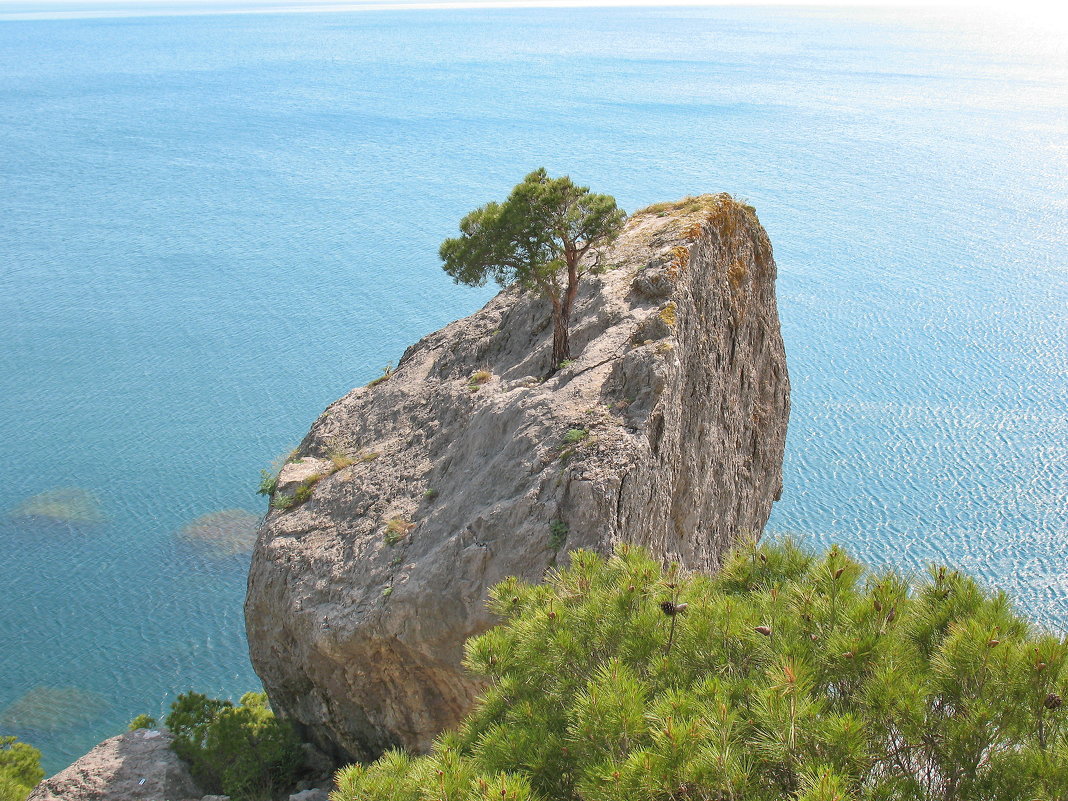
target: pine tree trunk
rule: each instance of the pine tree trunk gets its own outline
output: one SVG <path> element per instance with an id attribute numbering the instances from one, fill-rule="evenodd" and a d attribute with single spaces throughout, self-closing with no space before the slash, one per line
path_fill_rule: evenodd
<path id="1" fill-rule="evenodd" d="M 553 335 L 553 357 L 552 372 L 558 370 L 561 363 L 572 358 L 570 348 L 570 318 L 578 289 L 580 277 L 578 270 L 578 263 L 582 254 L 569 245 L 565 253 L 565 260 L 567 267 L 567 286 L 562 298 L 555 292 L 546 290 L 552 305 Z"/>
<path id="2" fill-rule="evenodd" d="M 557 370 L 562 362 L 570 359 L 569 323 L 570 309 L 565 310 L 564 305 L 554 303 L 553 310 L 553 346 L 552 371 Z"/>
<path id="3" fill-rule="evenodd" d="M 567 262 L 568 276 L 568 283 L 563 299 L 559 301 L 554 301 L 553 308 L 554 339 L 553 356 L 553 370 L 558 369 L 561 362 L 571 359 L 570 344 L 570 319 L 579 284 L 578 264 L 579 256 L 574 250 L 569 248 L 565 256 Z"/>

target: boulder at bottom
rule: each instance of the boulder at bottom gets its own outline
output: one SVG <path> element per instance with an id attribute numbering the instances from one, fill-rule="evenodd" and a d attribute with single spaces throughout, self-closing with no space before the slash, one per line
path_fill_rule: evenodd
<path id="1" fill-rule="evenodd" d="M 199 799 L 204 795 L 193 780 L 186 766 L 170 748 L 172 737 L 167 731 L 139 729 L 103 741 L 66 769 L 39 784 L 30 795 L 28 801 L 182 801 L 186 799 Z"/>

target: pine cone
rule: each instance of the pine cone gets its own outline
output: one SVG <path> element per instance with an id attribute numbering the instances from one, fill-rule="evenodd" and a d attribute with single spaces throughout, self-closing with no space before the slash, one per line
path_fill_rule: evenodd
<path id="1" fill-rule="evenodd" d="M 660 604 L 660 606 L 665 615 L 671 616 L 675 616 L 676 614 L 683 613 L 688 609 L 688 604 L 684 603 L 680 604 L 675 604 L 670 601 L 665 601 Z"/>
<path id="2" fill-rule="evenodd" d="M 759 633 L 765 636 L 771 636 L 773 630 L 768 626 L 763 625 L 757 626 L 754 630 Z"/>
<path id="3" fill-rule="evenodd" d="M 1053 693 L 1048 694 L 1043 703 L 1044 707 L 1051 710 L 1055 710 L 1062 706 L 1063 700 L 1059 694 Z"/>

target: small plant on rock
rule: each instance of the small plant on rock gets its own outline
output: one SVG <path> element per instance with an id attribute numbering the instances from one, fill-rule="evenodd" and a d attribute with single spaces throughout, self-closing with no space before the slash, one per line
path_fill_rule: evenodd
<path id="1" fill-rule="evenodd" d="M 388 363 L 383 369 L 381 375 L 368 383 L 366 387 L 371 388 L 376 386 L 389 380 L 395 372 L 392 363 Z"/>
<path id="2" fill-rule="evenodd" d="M 271 503 L 271 507 L 277 510 L 285 511 L 293 507 L 296 502 L 295 495 L 286 493 L 276 493 L 272 499 Z"/>
<path id="3" fill-rule="evenodd" d="M 565 444 L 577 444 L 589 438 L 590 434 L 589 430 L 584 428 L 572 428 L 567 431 L 562 439 Z"/>
<path id="4" fill-rule="evenodd" d="M 395 545 L 407 536 L 415 527 L 415 523 L 410 522 L 402 517 L 397 516 L 392 518 L 386 523 L 385 532 L 385 540 L 387 545 L 391 546 Z"/>
<path id="5" fill-rule="evenodd" d="M 561 548 L 566 540 L 569 533 L 569 526 L 562 520 L 555 519 L 551 521 L 549 525 L 550 533 L 549 545 L 552 550 L 557 551 Z"/>
<path id="6" fill-rule="evenodd" d="M 311 498 L 315 486 L 322 477 L 321 475 L 313 474 L 301 482 L 295 491 L 293 496 L 294 504 L 302 504 Z"/>
<path id="7" fill-rule="evenodd" d="M 329 454 L 329 458 L 331 462 L 333 472 L 336 472 L 349 466 L 355 463 L 356 459 L 343 451 L 339 450 L 332 450 Z"/>
<path id="8" fill-rule="evenodd" d="M 261 472 L 261 481 L 257 493 L 265 495 L 272 495 L 275 491 L 279 477 L 279 472 L 263 469 Z"/>
<path id="9" fill-rule="evenodd" d="M 479 370 L 472 374 L 469 379 L 468 388 L 471 392 L 477 392 L 483 384 L 489 381 L 493 377 L 491 372 L 484 370 Z"/>
<path id="10" fill-rule="evenodd" d="M 140 729 L 153 729 L 157 724 L 156 719 L 146 714 L 138 714 L 128 725 L 128 731 L 134 731 Z"/>

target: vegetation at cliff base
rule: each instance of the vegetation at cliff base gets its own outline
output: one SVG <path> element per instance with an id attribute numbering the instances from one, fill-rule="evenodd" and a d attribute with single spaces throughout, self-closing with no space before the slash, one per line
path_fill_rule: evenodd
<path id="1" fill-rule="evenodd" d="M 737 550 L 717 576 L 688 575 L 655 562 L 639 549 L 621 546 L 611 559 L 574 551 L 570 568 L 552 573 L 538 586 L 510 578 L 492 589 L 491 607 L 504 623 L 467 643 L 467 666 L 490 680 L 487 691 L 458 730 L 441 736 L 430 755 L 416 758 L 393 750 L 371 765 L 353 765 L 340 771 L 334 801 L 470 801 L 474 799 L 626 801 L 1062 801 L 1068 797 L 1068 711 L 1063 704 L 1068 678 L 1066 642 L 1034 628 L 1014 612 L 1004 594 L 985 592 L 968 576 L 939 567 L 914 584 L 893 573 L 871 573 L 836 547 L 817 557 L 788 543 Z"/>
<path id="2" fill-rule="evenodd" d="M 14 736 L 0 736 L 0 801 L 23 801 L 37 784 L 45 777 L 40 765 L 41 752 L 26 743 L 19 742 Z"/>
<path id="3" fill-rule="evenodd" d="M 302 761 L 300 740 L 289 723 L 276 717 L 269 707 L 265 693 L 248 693 L 241 697 L 239 707 L 226 700 L 212 699 L 198 693 L 191 692 L 177 696 L 165 721 L 174 738 L 171 748 L 188 763 L 194 778 L 206 792 L 228 795 L 234 801 L 263 801 L 290 789 L 294 783 Z"/>
<path id="4" fill-rule="evenodd" d="M 444 270 L 458 283 L 482 287 L 490 277 L 503 287 L 517 282 L 522 288 L 539 290 L 552 304 L 553 340 L 552 364 L 557 365 L 571 359 L 569 332 L 570 318 L 581 277 L 591 265 L 579 264 L 587 251 L 612 241 L 622 229 L 626 216 L 611 196 L 591 193 L 589 188 L 575 185 L 569 177 L 550 178 L 543 167 L 524 177 L 503 203 L 489 203 L 469 213 L 460 222 L 461 237 L 444 240 L 439 251 Z"/>

